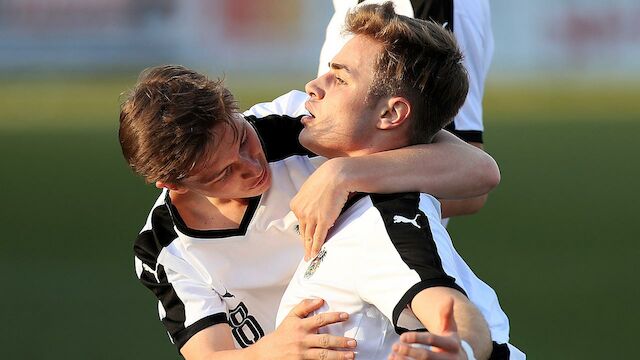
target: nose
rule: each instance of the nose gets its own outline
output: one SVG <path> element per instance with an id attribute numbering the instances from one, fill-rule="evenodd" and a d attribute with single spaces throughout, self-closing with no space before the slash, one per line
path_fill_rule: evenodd
<path id="1" fill-rule="evenodd" d="M 313 100 L 313 98 L 317 99 L 321 99 L 324 97 L 325 93 L 322 85 L 322 81 L 324 77 L 328 74 L 325 74 L 315 79 L 308 82 L 305 86 L 305 91 Z"/>
<path id="2" fill-rule="evenodd" d="M 249 179 L 254 178 L 262 173 L 262 166 L 260 160 L 256 157 L 246 153 L 242 155 L 242 170 L 241 174 L 244 179 Z"/>

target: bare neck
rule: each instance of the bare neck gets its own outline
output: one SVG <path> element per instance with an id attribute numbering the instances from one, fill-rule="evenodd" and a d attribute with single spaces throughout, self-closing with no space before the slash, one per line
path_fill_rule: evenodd
<path id="1" fill-rule="evenodd" d="M 209 198 L 192 192 L 182 193 L 178 193 L 170 191 L 169 193 L 172 203 L 178 211 L 182 219 L 189 228 L 196 230 L 214 230 L 237 229 L 240 225 L 248 207 L 248 199 L 227 199 Z"/>

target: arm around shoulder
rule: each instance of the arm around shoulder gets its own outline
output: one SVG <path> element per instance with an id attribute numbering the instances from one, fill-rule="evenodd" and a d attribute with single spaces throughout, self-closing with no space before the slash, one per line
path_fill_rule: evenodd
<path id="1" fill-rule="evenodd" d="M 482 195 L 487 193 L 500 183 L 500 172 L 497 164 L 493 158 L 482 150 L 461 140 L 446 130 L 442 130 L 436 134 L 433 143 L 415 145 L 359 157 L 347 158 L 336 158 L 331 160 L 342 164 L 333 164 L 343 172 L 344 183 L 348 190 L 372 193 L 392 193 L 412 191 L 427 193 L 439 198 L 450 199 L 463 199 Z"/>

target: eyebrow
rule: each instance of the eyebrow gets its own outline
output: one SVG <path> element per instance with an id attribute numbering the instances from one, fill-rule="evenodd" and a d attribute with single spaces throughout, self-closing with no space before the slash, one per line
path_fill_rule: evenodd
<path id="1" fill-rule="evenodd" d="M 207 183 L 211 182 L 221 177 L 223 173 L 227 170 L 228 167 L 232 165 L 233 164 L 228 164 L 228 165 L 214 175 L 200 180 L 201 181 Z M 242 123 L 242 134 L 234 139 L 234 144 L 233 142 L 232 146 L 242 141 L 246 136 L 247 132 L 247 128 L 245 124 L 246 123 Z"/>
<path id="2" fill-rule="evenodd" d="M 348 73 L 351 73 L 351 71 L 347 65 L 331 62 L 329 62 L 329 68 L 330 68 L 334 70 L 344 70 Z"/>

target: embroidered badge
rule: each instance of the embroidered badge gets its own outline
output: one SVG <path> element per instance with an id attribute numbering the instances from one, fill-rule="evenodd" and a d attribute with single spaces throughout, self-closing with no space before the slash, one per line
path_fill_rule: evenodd
<path id="1" fill-rule="evenodd" d="M 323 247 L 318 254 L 316 256 L 311 262 L 305 272 L 304 277 L 305 279 L 309 279 L 316 271 L 326 254 L 326 251 Z"/>

